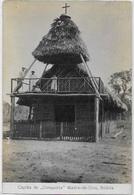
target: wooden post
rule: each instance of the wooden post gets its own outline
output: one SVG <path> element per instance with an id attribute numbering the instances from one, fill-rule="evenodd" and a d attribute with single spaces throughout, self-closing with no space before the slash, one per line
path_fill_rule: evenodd
<path id="1" fill-rule="evenodd" d="M 13 91 L 13 79 L 11 79 L 11 95 Z"/>
<path id="2" fill-rule="evenodd" d="M 39 137 L 41 140 L 42 136 L 42 121 L 40 121 L 40 132 Z"/>
<path id="3" fill-rule="evenodd" d="M 60 82 L 59 81 L 61 80 L 57 79 L 57 92 L 61 91 L 59 89 L 59 84 Z"/>
<path id="4" fill-rule="evenodd" d="M 60 127 L 60 140 L 62 140 L 63 130 L 63 122 L 61 122 Z"/>
<path id="5" fill-rule="evenodd" d="M 95 97 L 95 141 L 98 142 L 99 140 L 99 99 L 96 95 Z"/>
<path id="6" fill-rule="evenodd" d="M 15 103 L 15 96 L 12 96 L 11 94 L 11 109 L 10 122 L 10 137 L 12 138 L 14 134 L 14 117 Z"/>
<path id="7" fill-rule="evenodd" d="M 71 92 L 70 83 L 70 78 L 69 81 L 69 92 Z"/>
<path id="8" fill-rule="evenodd" d="M 101 129 L 102 133 L 102 139 L 104 135 L 104 119 L 105 121 L 104 116 L 104 105 L 102 101 L 101 104 L 101 115 L 103 116 L 101 116 L 102 130 Z"/>
<path id="9" fill-rule="evenodd" d="M 99 93 L 102 93 L 101 86 L 101 79 L 99 77 Z"/>
<path id="10" fill-rule="evenodd" d="M 28 120 L 32 119 L 31 118 L 31 114 L 32 106 L 29 107 L 29 111 Z"/>

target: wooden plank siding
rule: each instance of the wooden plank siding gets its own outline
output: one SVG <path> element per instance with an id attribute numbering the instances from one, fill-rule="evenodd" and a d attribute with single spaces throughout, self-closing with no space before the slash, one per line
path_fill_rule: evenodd
<path id="1" fill-rule="evenodd" d="M 43 100 L 38 103 L 33 104 L 33 116 L 32 120 L 14 122 L 14 138 L 20 138 L 18 137 L 25 138 L 35 138 L 39 139 L 52 138 L 56 138 L 57 140 L 78 141 L 95 141 L 96 139 L 96 134 L 95 105 L 95 98 L 91 98 L 82 102 L 81 103 L 79 99 L 72 99 L 72 102 L 69 98 L 64 98 L 64 99 L 52 101 L 49 100 L 44 103 Z M 114 122 L 111 118 L 110 120 L 109 112 L 104 112 L 103 104 L 100 101 L 99 112 L 99 130 L 98 128 L 99 139 L 100 139 L 112 129 L 114 128 Z M 72 119 L 75 121 L 56 121 L 55 110 L 56 106 L 55 105 L 65 106 L 66 105 L 74 105 L 75 119 Z M 62 133 L 61 131 L 62 128 Z"/>
<path id="2" fill-rule="evenodd" d="M 33 122 L 27 121 L 18 121 L 20 122 L 15 122 L 14 125 L 14 129 L 13 138 L 23 138 L 21 137 L 30 138 L 39 138 L 39 130 L 40 124 L 38 123 L 34 124 Z"/>
<path id="3" fill-rule="evenodd" d="M 95 133 L 94 128 L 95 128 L 94 117 L 94 102 L 90 103 L 92 104 L 86 103 L 88 104 L 76 104 L 75 109 L 76 109 L 75 114 L 76 114 L 75 119 L 75 127 L 79 133 L 80 137 L 84 137 L 88 139 L 91 139 L 93 141 L 95 137 Z"/>
<path id="4" fill-rule="evenodd" d="M 47 104 L 35 104 L 34 107 L 34 116 L 33 120 L 35 121 L 39 121 L 37 122 L 42 123 L 42 138 L 48 137 L 52 138 L 50 137 L 55 137 L 56 135 L 55 119 L 54 110 L 54 106 L 53 104 L 49 104 L 45 103 Z"/>

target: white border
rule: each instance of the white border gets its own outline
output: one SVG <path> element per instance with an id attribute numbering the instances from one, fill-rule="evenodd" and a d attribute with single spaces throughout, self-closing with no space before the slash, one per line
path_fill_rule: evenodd
<path id="1" fill-rule="evenodd" d="M 0 0 L 0 52 L 1 50 L 0 57 L 0 193 L 1 195 L 2 187 L 2 128 L 3 130 L 2 125 L 2 120 L 3 122 L 2 113 L 2 0 Z"/>
<path id="2" fill-rule="evenodd" d="M 2 183 L 2 4 L 5 0 L 0 0 L 0 49 L 1 53 L 0 58 L 0 80 L 1 78 L 0 87 L 0 137 L 0 186 L 0 194 L 6 193 L 7 194 L 58 194 L 122 194 L 120 195 L 129 194 L 134 194 L 133 187 L 133 185 L 129 184 L 94 184 L 79 184 L 59 183 L 9 183 Z M 133 65 L 133 75 L 132 80 L 134 84 L 134 61 L 134 59 L 132 63 Z M 133 7 L 134 9 L 134 4 L 133 0 L 117 0 L 120 1 L 129 1 L 133 3 Z M 132 119 L 134 119 L 133 117 L 134 111 L 134 105 L 132 107 Z M 133 137 L 132 148 L 134 148 L 134 136 Z M 132 24 L 133 28 L 133 33 L 134 31 L 134 19 Z M 133 173 L 133 177 L 132 184 L 134 181 L 134 171 Z M 134 95 L 134 85 L 133 86 L 133 90 L 132 94 Z M 134 149 L 133 151 L 133 161 L 134 159 Z M 134 44 L 134 37 L 133 39 L 133 46 Z M 133 20 L 134 18 L 134 12 L 133 14 Z M 133 124 L 132 126 L 132 130 L 133 130 Z M 133 135 L 134 135 L 134 132 L 132 131 Z M 60 1 L 64 1 L 66 0 L 62 0 Z M 69 0 L 67 1 L 71 1 L 73 0 Z M 104 1 L 108 1 L 110 0 L 106 0 Z M 83 1 L 85 0 L 80 0 Z M 134 99 L 133 102 L 134 103 Z"/>
<path id="3" fill-rule="evenodd" d="M 131 184 L 95 184 L 82 184 L 62 183 L 3 183 L 2 189 L 3 187 L 3 193 L 8 193 L 27 194 L 123 194 L 121 195 L 127 194 L 131 194 Z"/>

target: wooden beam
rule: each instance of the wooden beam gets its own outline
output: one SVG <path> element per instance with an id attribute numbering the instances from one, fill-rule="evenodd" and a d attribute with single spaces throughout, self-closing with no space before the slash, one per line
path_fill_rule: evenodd
<path id="1" fill-rule="evenodd" d="M 93 86 L 91 84 L 89 79 L 88 81 L 88 78 L 83 77 L 84 81 L 88 84 L 91 89 L 93 90 Z M 78 70 L 77 69 L 77 73 L 81 76 Z"/>
<path id="2" fill-rule="evenodd" d="M 13 91 L 13 79 L 11 79 L 11 94 Z"/>
<path id="3" fill-rule="evenodd" d="M 61 122 L 60 125 L 60 140 L 62 140 L 63 130 L 63 122 Z"/>
<path id="4" fill-rule="evenodd" d="M 40 131 L 39 136 L 41 140 L 42 138 L 42 121 L 40 121 Z"/>
<path id="5" fill-rule="evenodd" d="M 29 111 L 28 120 L 31 120 L 31 114 L 32 106 L 30 106 Z"/>
<path id="6" fill-rule="evenodd" d="M 89 76 L 90 78 L 91 76 L 91 82 L 94 88 L 96 94 L 101 100 L 101 98 L 96 85 L 97 85 L 96 81 L 94 80 L 90 70 L 84 59 L 82 55 L 80 54 L 81 59 L 86 69 Z"/>
<path id="7" fill-rule="evenodd" d="M 104 112 L 105 114 L 104 107 L 104 102 L 101 101 L 101 120 L 102 134 L 102 139 L 104 135 Z"/>
<path id="8" fill-rule="evenodd" d="M 15 104 L 15 96 L 11 96 L 11 108 L 10 121 L 10 137 L 12 138 L 14 134 L 14 118 Z"/>
<path id="9" fill-rule="evenodd" d="M 96 96 L 96 94 L 94 93 L 87 94 L 85 93 L 81 94 L 79 93 L 80 94 L 71 93 L 73 94 L 62 93 L 64 94 L 56 93 L 58 94 L 54 93 L 53 94 L 48 92 L 49 93 L 41 93 L 43 92 L 39 93 L 34 93 L 30 92 L 32 93 L 23 93 L 13 94 L 17 97 L 20 97 L 25 96 L 23 97 L 28 96 L 34 97 L 37 96 Z M 100 96 L 109 96 L 106 94 L 100 94 Z"/>
<path id="10" fill-rule="evenodd" d="M 83 54 L 80 54 L 81 59 L 83 63 L 84 64 L 86 69 L 89 76 L 89 77 L 94 78 L 92 74 L 90 69 L 89 68 L 89 67 L 84 59 L 85 58 L 81 55 Z M 95 85 L 96 89 L 98 87 L 98 83 L 97 85 L 96 80 L 93 79 L 93 81 Z"/>
<path id="11" fill-rule="evenodd" d="M 99 87 L 99 86 L 95 79 L 94 80 L 94 76 L 93 76 L 91 71 L 89 67 L 84 59 L 82 55 L 81 54 L 81 58 L 84 62 L 88 70 L 88 72 L 91 78 L 92 78 L 96 88 L 100 88 Z M 98 90 L 99 89 L 97 89 L 97 90 Z"/>
<path id="12" fill-rule="evenodd" d="M 95 141 L 98 142 L 99 140 L 99 99 L 96 95 L 95 100 L 95 121 L 94 119 L 95 125 Z"/>
<path id="13" fill-rule="evenodd" d="M 41 76 L 38 81 L 39 83 L 45 73 L 47 68 L 49 64 L 47 63 L 43 72 Z"/>
<path id="14" fill-rule="evenodd" d="M 25 78 L 29 71 L 32 67 L 36 61 L 36 59 L 34 59 L 34 60 L 31 65 L 30 65 L 28 69 L 26 69 L 25 74 L 23 78 Z"/>

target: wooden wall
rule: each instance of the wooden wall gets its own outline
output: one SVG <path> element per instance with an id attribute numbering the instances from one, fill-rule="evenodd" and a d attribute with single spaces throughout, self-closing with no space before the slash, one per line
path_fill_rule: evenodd
<path id="1" fill-rule="evenodd" d="M 114 113 L 108 110 L 105 110 L 104 105 L 104 103 L 102 102 L 100 102 L 99 115 L 99 137 L 100 139 L 105 136 L 105 135 L 110 133 L 116 129 L 116 123 L 117 117 L 117 113 L 114 112 Z"/>
<path id="2" fill-rule="evenodd" d="M 40 136 L 43 137 L 55 137 L 56 131 L 55 123 L 54 106 L 53 104 L 45 103 L 40 103 L 42 104 L 37 104 L 33 105 L 34 107 L 34 116 L 33 120 L 37 122 L 38 121 L 40 121 L 41 128 L 41 132 L 42 131 Z"/>
<path id="3" fill-rule="evenodd" d="M 32 135 L 31 131 L 32 132 L 37 132 L 35 133 L 34 134 L 39 138 L 52 138 L 60 136 L 61 125 L 64 125 L 63 126 L 64 130 L 62 137 L 63 140 L 68 140 L 69 135 L 71 139 L 76 140 L 95 141 L 95 137 L 96 132 L 95 125 L 95 100 L 94 96 L 92 97 L 83 98 L 76 97 L 78 98 L 66 97 L 48 100 L 47 101 L 42 98 L 38 101 L 39 103 L 36 102 L 33 106 L 33 124 L 33 126 L 31 122 L 30 130 L 28 136 Z M 63 124 L 60 123 L 62 122 L 57 122 L 55 119 L 55 105 L 58 105 L 56 104 L 65 105 L 74 105 L 75 109 L 75 121 L 68 122 L 64 121 Z M 99 137 L 101 138 L 107 131 L 109 123 L 108 120 L 104 114 L 102 118 L 102 111 L 100 108 L 99 125 Z M 16 131 L 18 134 L 19 125 L 20 124 L 16 124 Z M 38 133 L 37 128 L 33 129 L 34 125 L 34 124 L 38 124 Z M 100 107 L 101 109 L 101 104 Z"/>
<path id="4" fill-rule="evenodd" d="M 56 137 L 56 133 L 60 127 L 61 126 L 56 124 L 58 124 L 55 120 L 55 104 L 61 104 L 74 105 L 75 107 L 75 118 L 74 125 L 71 124 L 74 124 L 70 122 L 70 124 L 73 129 L 73 135 L 76 135 L 80 137 L 84 137 L 88 138 L 89 136 L 93 140 L 95 135 L 94 116 L 94 100 L 93 97 L 90 101 L 88 98 L 88 101 L 80 101 L 74 100 L 70 101 L 70 99 L 65 101 L 59 101 L 57 100 L 56 102 L 48 101 L 43 103 L 43 102 L 39 104 L 34 104 L 33 106 L 34 108 L 33 113 L 34 111 L 34 115 L 33 119 L 34 121 L 39 123 L 40 120 L 42 131 L 41 136 L 45 138 L 46 137 Z M 69 127 L 69 122 L 68 125 Z"/>
<path id="5" fill-rule="evenodd" d="M 60 99 L 59 98 L 51 100 L 44 101 L 44 99 L 39 100 L 40 104 L 36 102 L 33 106 L 33 120 L 31 121 L 16 123 L 15 126 L 15 137 L 27 137 L 48 138 L 52 138 L 61 136 L 60 129 L 61 131 L 61 126 L 63 126 L 64 131 L 62 135 L 62 139 L 64 140 L 68 140 L 68 137 L 71 137 L 71 140 L 91 141 L 95 141 L 95 137 L 96 132 L 95 125 L 95 97 L 81 98 L 64 97 Z M 105 136 L 105 135 L 115 128 L 115 121 L 113 117 L 111 119 L 111 115 L 110 111 L 105 111 L 103 107 L 100 102 L 99 111 L 99 137 L 100 139 Z M 75 121 L 68 122 L 64 121 L 62 125 L 61 122 L 57 122 L 55 119 L 55 105 L 58 105 L 56 104 L 63 105 L 74 105 L 75 109 Z"/>
<path id="6" fill-rule="evenodd" d="M 62 101 L 50 102 L 50 101 L 43 103 L 36 105 L 38 104 L 33 105 L 34 107 L 34 121 L 39 121 L 41 122 L 42 134 L 41 136 L 44 137 L 56 137 L 56 132 L 60 126 L 55 120 L 55 103 L 58 104 L 64 105 L 65 104 L 69 105 L 73 104 L 75 107 L 75 118 L 74 125 L 71 124 L 74 124 L 70 122 L 70 124 L 68 123 L 73 129 L 73 133 L 69 135 L 76 135 L 79 137 L 83 137 L 87 138 L 90 137 L 93 141 L 95 136 L 94 115 L 94 99 L 92 98 L 89 102 L 89 99 L 85 102 L 74 100 L 70 101 L 71 100 Z M 65 131 L 67 131 L 66 129 L 63 134 L 66 136 L 67 136 Z"/>
<path id="7" fill-rule="evenodd" d="M 94 103 L 92 100 L 91 102 L 84 104 L 76 104 L 75 109 L 76 109 L 75 112 L 76 116 L 75 114 L 75 126 L 78 132 L 79 131 L 81 135 L 82 136 L 90 137 L 94 138 L 95 134 L 94 117 Z"/>

